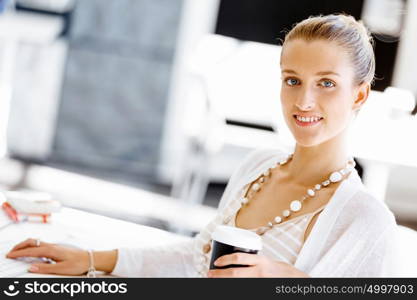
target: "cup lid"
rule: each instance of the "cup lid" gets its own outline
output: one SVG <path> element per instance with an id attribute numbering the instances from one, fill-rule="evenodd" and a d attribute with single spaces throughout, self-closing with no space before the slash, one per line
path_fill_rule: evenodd
<path id="1" fill-rule="evenodd" d="M 251 249 L 252 250 L 262 250 L 262 241 L 260 236 L 255 233 L 248 230 L 243 229 L 231 226 L 219 225 L 214 231 L 211 236 L 213 240 L 226 244 L 241 248 Z"/>

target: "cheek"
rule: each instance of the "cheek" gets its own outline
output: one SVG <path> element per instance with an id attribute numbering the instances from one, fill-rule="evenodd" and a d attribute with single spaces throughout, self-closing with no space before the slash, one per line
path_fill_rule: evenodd
<path id="1" fill-rule="evenodd" d="M 325 108 L 323 107 L 327 116 L 328 121 L 332 123 L 337 127 L 344 127 L 350 118 L 352 111 L 351 106 L 352 102 L 350 98 L 345 94 L 340 94 L 332 96 L 325 99 L 328 101 L 322 101 L 326 103 Z"/>
<path id="2" fill-rule="evenodd" d="M 290 109 L 294 102 L 296 97 L 295 92 L 295 91 L 289 89 L 283 86 L 281 89 L 280 97 L 281 101 L 281 105 L 284 112 L 288 111 Z"/>
<path id="3" fill-rule="evenodd" d="M 336 90 L 327 91 L 320 93 L 318 96 L 322 105 L 325 105 L 325 109 L 328 110 L 332 111 L 332 113 L 339 115 L 344 115 L 342 114 L 346 113 L 346 109 L 349 105 L 351 101 L 350 96 L 350 95 L 346 93 L 347 92 L 342 89 L 334 89 Z"/>

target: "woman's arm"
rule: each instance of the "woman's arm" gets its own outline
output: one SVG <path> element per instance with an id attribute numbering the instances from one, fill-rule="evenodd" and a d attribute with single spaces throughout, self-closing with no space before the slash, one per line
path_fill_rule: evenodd
<path id="1" fill-rule="evenodd" d="M 194 261 L 196 243 L 195 238 L 189 240 L 178 242 L 173 244 L 171 243 L 157 247 L 144 245 L 137 248 L 120 248 L 116 250 L 102 251 L 93 251 L 96 270 L 107 272 L 124 277 L 200 277 Z M 89 265 L 88 251 L 70 248 L 54 244 L 42 243 L 40 248 L 35 246 L 35 240 L 29 239 L 17 245 L 8 253 L 7 257 L 14 258 L 25 256 L 50 258 L 58 262 L 57 264 L 35 264 L 30 272 L 72 275 L 81 275 L 87 272 Z M 227 204 L 236 188 L 237 180 L 247 174 L 253 167 L 258 165 L 262 161 L 268 159 L 274 155 L 275 151 L 256 150 L 250 153 L 236 170 L 231 177 L 219 204 L 219 210 L 222 210 Z"/>
<path id="2" fill-rule="evenodd" d="M 93 251 L 94 262 L 96 270 L 101 271 L 108 273 L 112 273 L 115 267 L 117 261 L 118 255 L 118 251 L 116 248 L 115 250 L 103 251 Z"/>
<path id="3" fill-rule="evenodd" d="M 194 261 L 194 238 L 188 240 L 157 246 L 144 246 L 136 248 L 119 248 L 117 262 L 111 274 L 122 277 L 199 277 Z"/>
<path id="4" fill-rule="evenodd" d="M 192 277 L 198 275 L 194 266 L 193 251 L 194 239 L 168 244 L 161 246 L 152 246 L 140 248 L 122 248 L 115 250 L 93 252 L 94 264 L 96 270 L 105 272 L 124 277 L 184 277 L 188 276 Z M 32 257 L 43 257 L 51 259 L 57 263 L 35 263 L 30 266 L 29 272 L 45 274 L 70 275 L 81 275 L 86 274 L 90 266 L 90 261 L 88 251 L 82 249 L 42 242 L 38 247 L 35 239 L 27 239 L 14 247 L 6 256 L 7 258 Z"/>

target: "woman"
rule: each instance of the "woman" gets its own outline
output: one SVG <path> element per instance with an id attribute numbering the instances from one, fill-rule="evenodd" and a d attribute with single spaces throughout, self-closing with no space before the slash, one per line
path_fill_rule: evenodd
<path id="1" fill-rule="evenodd" d="M 12 258 L 24 256 L 47 257 L 55 260 L 57 264 L 36 264 L 31 267 L 31 272 L 75 275 L 86 273 L 89 267 L 122 276 L 183 276 L 234 277 L 383 276 L 391 237 L 396 226 L 395 219 L 385 205 L 370 195 L 364 188 L 354 167 L 354 162 L 349 156 L 347 140 L 349 125 L 368 97 L 375 70 L 375 61 L 371 38 L 363 25 L 350 16 L 340 15 L 330 15 L 309 18 L 296 25 L 286 36 L 281 53 L 282 86 L 281 93 L 282 109 L 286 122 L 296 141 L 295 151 L 291 156 L 276 150 L 263 150 L 252 153 L 233 174 L 221 200 L 217 217 L 191 241 L 156 248 L 126 249 L 90 253 L 86 251 L 39 242 L 30 239 L 18 245 L 7 255 Z M 264 249 L 256 255 L 241 253 L 223 256 L 216 261 L 217 265 L 244 264 L 249 267 L 208 270 L 210 254 L 210 234 L 218 224 L 226 224 L 255 231 L 262 237 Z"/>

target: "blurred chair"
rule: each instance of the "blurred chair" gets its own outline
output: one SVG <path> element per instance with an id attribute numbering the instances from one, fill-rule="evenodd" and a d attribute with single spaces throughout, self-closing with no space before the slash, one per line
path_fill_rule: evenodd
<path id="1" fill-rule="evenodd" d="M 411 116 L 414 108 L 416 104 L 416 100 L 412 92 L 409 90 L 404 89 L 390 86 L 384 90 L 384 95 L 390 107 L 390 117 L 393 119 L 397 119 Z"/>
<path id="2" fill-rule="evenodd" d="M 284 142 L 289 140 L 291 136 L 287 131 L 280 109 L 279 97 L 280 91 L 280 70 L 279 65 L 280 47 L 276 46 L 252 42 L 244 42 L 231 38 L 218 35 L 207 35 L 198 46 L 194 55 L 190 60 L 189 68 L 189 89 L 187 110 L 185 114 L 184 129 L 188 138 L 188 151 L 184 155 L 181 172 L 175 176 L 171 195 L 189 203 L 202 204 L 209 182 L 215 180 L 226 181 L 243 156 L 252 149 L 258 148 L 285 147 Z"/>
<path id="3" fill-rule="evenodd" d="M 417 128 L 416 118 L 411 113 L 415 104 L 415 100 L 413 94 L 409 91 L 393 87 L 387 87 L 384 92 L 376 91 L 371 91 L 367 103 L 364 105 L 353 124 L 351 132 L 352 148 L 352 153 L 358 160 L 364 169 L 363 180 L 364 184 L 373 195 L 383 201 L 386 200 L 386 191 L 390 174 L 390 171 L 393 166 L 401 166 L 417 167 L 417 145 L 411 137 L 415 135 Z"/>

